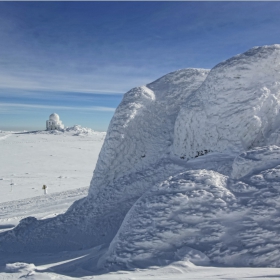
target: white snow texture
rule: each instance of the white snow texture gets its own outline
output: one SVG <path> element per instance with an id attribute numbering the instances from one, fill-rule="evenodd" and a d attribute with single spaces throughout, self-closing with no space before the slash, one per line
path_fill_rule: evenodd
<path id="1" fill-rule="evenodd" d="M 187 261 L 197 265 L 221 264 L 229 266 L 280 266 L 280 179 L 280 44 L 254 48 L 219 64 L 210 71 L 202 69 L 184 69 L 169 74 L 145 86 L 135 88 L 126 93 L 111 122 L 94 172 L 88 196 L 74 203 L 65 214 L 40 221 L 30 217 L 25 219 L 14 229 L 0 234 L 1 254 L 26 251 L 35 252 L 56 252 L 64 250 L 74 250 L 107 244 L 108 249 L 92 267 L 99 269 L 109 269 L 143 267 L 168 264 L 174 261 Z"/>

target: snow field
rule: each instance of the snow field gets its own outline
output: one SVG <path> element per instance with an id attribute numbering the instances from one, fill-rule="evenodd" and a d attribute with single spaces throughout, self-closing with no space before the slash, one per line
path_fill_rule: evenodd
<path id="1" fill-rule="evenodd" d="M 64 133 L 55 135 L 48 133 L 10 133 L 0 138 L 0 203 L 20 199 L 28 198 L 44 194 L 42 188 L 45 183 L 48 187 L 47 192 L 51 193 L 83 187 L 88 187 L 103 141 L 105 135 L 101 133 L 99 135 L 88 137 L 74 136 Z"/>
<path id="2" fill-rule="evenodd" d="M 14 227 L 22 219 L 29 216 L 33 216 L 39 219 L 43 219 L 56 216 L 65 212 L 73 202 L 86 196 L 88 192 L 89 184 L 95 164 L 105 136 L 105 133 L 94 132 L 88 129 L 75 126 L 62 133 L 57 131 L 51 132 L 40 131 L 31 133 L 23 132 L 7 132 L 1 131 L 0 138 L 0 232 Z M 42 184 L 48 185 L 48 195 L 43 195 Z"/>

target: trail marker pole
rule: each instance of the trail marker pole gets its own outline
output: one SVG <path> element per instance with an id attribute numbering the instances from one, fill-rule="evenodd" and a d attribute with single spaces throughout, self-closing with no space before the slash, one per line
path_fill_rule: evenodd
<path id="1" fill-rule="evenodd" d="M 12 193 L 14 183 L 13 182 L 12 178 L 11 180 L 11 184 L 10 182 L 11 190 L 10 190 Z"/>

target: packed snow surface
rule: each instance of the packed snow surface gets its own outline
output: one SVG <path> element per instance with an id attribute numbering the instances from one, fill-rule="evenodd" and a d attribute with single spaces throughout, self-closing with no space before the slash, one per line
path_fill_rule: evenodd
<path id="1" fill-rule="evenodd" d="M 280 129 L 279 103 L 280 99 L 280 44 L 254 48 L 219 64 L 211 70 L 197 69 L 183 69 L 169 74 L 147 85 L 135 88 L 126 93 L 111 122 L 94 171 L 87 197 L 79 177 L 71 193 L 64 187 L 59 192 L 50 194 L 53 200 L 35 196 L 34 201 L 41 201 L 47 215 L 31 213 L 36 202 L 29 204 L 25 199 L 2 203 L 3 216 L 7 219 L 0 234 L 0 264 L 4 273 L 46 279 L 54 277 L 78 277 L 100 279 L 166 279 L 173 278 L 234 279 L 279 277 L 280 269 L 228 268 L 233 267 L 280 267 Z M 102 136 L 76 126 L 53 134 L 44 132 L 23 134 L 29 137 L 66 137 L 78 136 L 80 143 L 93 136 L 103 141 Z M 79 199 L 63 215 L 57 204 L 64 199 L 69 202 L 75 197 Z M 3 132 L 0 137 L 1 143 L 11 143 L 15 136 Z M 12 225 L 12 214 L 25 218 L 16 222 Z M 67 164 L 61 163 L 59 172 Z M 64 160 L 71 161 L 66 154 Z M 19 213 L 25 209 L 26 215 Z"/>

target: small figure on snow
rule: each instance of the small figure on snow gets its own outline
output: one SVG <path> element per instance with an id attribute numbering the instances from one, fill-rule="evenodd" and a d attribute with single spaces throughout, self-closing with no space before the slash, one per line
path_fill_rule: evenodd
<path id="1" fill-rule="evenodd" d="M 43 185 L 42 189 L 44 190 L 44 193 L 46 196 L 47 192 L 47 185 Z"/>

